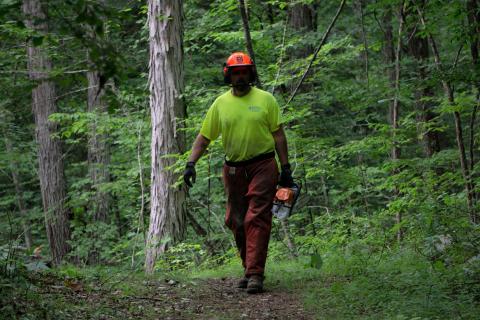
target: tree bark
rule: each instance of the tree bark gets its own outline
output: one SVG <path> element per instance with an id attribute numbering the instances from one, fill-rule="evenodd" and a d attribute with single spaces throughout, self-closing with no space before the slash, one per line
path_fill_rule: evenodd
<path id="1" fill-rule="evenodd" d="M 110 158 L 109 153 L 109 147 L 107 141 L 108 138 L 106 134 L 97 132 L 97 123 L 98 119 L 103 113 L 107 111 L 107 105 L 104 99 L 105 90 L 102 88 L 99 92 L 100 76 L 97 71 L 90 71 L 87 73 L 88 87 L 88 112 L 94 114 L 94 120 L 90 125 L 90 131 L 88 145 L 88 157 L 89 173 L 93 189 L 95 193 L 91 203 L 91 209 L 93 212 L 93 220 L 96 221 L 106 222 L 108 218 L 110 209 L 110 198 L 109 194 L 101 189 L 102 184 L 110 182 L 110 176 L 108 167 Z"/>
<path id="2" fill-rule="evenodd" d="M 274 24 L 275 20 L 274 21 L 275 13 L 274 15 L 273 5 L 270 3 L 268 3 L 266 4 L 267 8 L 267 14 L 268 20 L 270 24 Z"/>
<path id="3" fill-rule="evenodd" d="M 93 195 L 89 204 L 89 210 L 91 214 L 93 224 L 105 223 L 109 220 L 110 206 L 110 194 L 101 189 L 103 184 L 110 182 L 109 165 L 110 156 L 109 152 L 108 137 L 105 133 L 98 133 L 98 120 L 107 110 L 107 105 L 104 99 L 105 89 L 100 87 L 100 75 L 98 71 L 89 71 L 87 74 L 88 87 L 87 106 L 87 111 L 93 114 L 92 120 L 89 125 L 88 148 L 88 162 L 89 174 Z M 100 253 L 95 248 L 89 252 L 89 264 L 97 264 L 100 260 Z M 93 69 L 94 67 L 93 63 L 89 61 Z M 94 234 L 95 238 L 99 234 Z"/>
<path id="4" fill-rule="evenodd" d="M 247 11 L 244 0 L 238 0 L 239 4 L 239 7 L 242 19 L 244 32 L 245 41 L 247 49 L 248 52 L 252 60 L 256 63 L 256 61 L 252 43 L 250 32 L 248 17 Z M 256 83 L 257 87 L 261 88 L 261 82 L 257 72 Z"/>
<path id="5" fill-rule="evenodd" d="M 315 11 L 311 5 L 302 4 L 300 3 L 296 3 L 291 7 L 289 21 L 289 25 L 295 30 L 302 31 L 314 31 L 316 28 Z"/>
<path id="6" fill-rule="evenodd" d="M 414 93 L 415 108 L 417 112 L 417 128 L 424 153 L 428 158 L 441 150 L 439 133 L 430 129 L 431 125 L 435 118 L 432 103 L 426 99 L 434 96 L 434 91 L 432 87 L 428 82 L 429 74 L 427 66 L 430 55 L 428 44 L 428 39 L 419 35 L 420 29 L 415 25 L 407 25 L 407 29 L 409 36 L 409 40 L 407 46 L 407 51 L 409 55 L 413 57 L 414 61 L 415 75 L 419 77 L 418 84 L 415 86 Z M 411 4 L 407 7 L 406 14 L 409 16 L 414 14 L 415 8 Z M 419 3 L 423 6 L 424 0 Z"/>
<path id="7" fill-rule="evenodd" d="M 394 100 L 392 106 L 392 138 L 393 142 L 392 153 L 392 161 L 398 161 L 400 157 L 400 149 L 398 144 L 397 137 L 399 115 L 400 105 L 399 107 L 400 84 L 400 63 L 401 57 L 402 37 L 404 21 L 405 4 L 403 1 L 399 14 L 399 24 L 397 36 L 397 44 L 395 52 L 395 75 L 394 90 L 395 88 Z M 404 231 L 402 227 L 399 227 L 397 233 L 397 238 L 398 242 L 402 242 L 403 238 Z M 402 222 L 402 212 L 398 211 L 396 214 L 396 223 L 400 225 Z"/>
<path id="8" fill-rule="evenodd" d="M 367 34 L 366 36 L 365 24 L 364 5 L 363 0 L 358 0 L 358 4 L 361 21 L 362 39 L 364 47 L 363 58 L 364 56 L 365 74 L 367 91 L 369 88 L 369 58 L 368 51 L 369 51 L 368 47 Z"/>
<path id="9" fill-rule="evenodd" d="M 467 13 L 469 28 L 470 44 L 470 48 L 472 59 L 474 66 L 478 66 L 479 61 L 480 41 L 479 36 L 480 38 L 480 17 L 479 6 L 477 0 L 467 0 Z M 478 89 L 480 86 L 480 80 L 479 81 L 477 77 L 476 85 Z"/>
<path id="10" fill-rule="evenodd" d="M 48 75 L 52 68 L 52 64 L 45 49 L 40 46 L 36 47 L 30 42 L 27 47 L 29 78 L 37 84 L 32 91 L 32 104 L 36 127 L 36 139 L 38 147 L 39 171 L 39 176 L 47 235 L 54 265 L 58 265 L 70 249 L 67 242 L 70 235 L 69 223 L 68 219 L 69 213 L 65 203 L 66 195 L 61 144 L 59 140 L 51 137 L 57 130 L 57 126 L 53 123 L 49 122 L 48 117 L 57 111 L 55 100 L 55 87 L 53 82 L 48 79 Z M 48 31 L 46 16 L 42 10 L 39 0 L 23 0 L 23 7 L 26 26 L 42 34 Z"/>
<path id="11" fill-rule="evenodd" d="M 326 41 L 339 16 L 345 6 L 346 0 L 342 0 L 338 8 L 336 13 L 331 22 L 329 26 L 325 32 L 318 46 L 313 54 L 313 55 L 301 78 L 297 84 L 293 92 L 288 100 L 286 104 L 287 105 L 293 100 L 302 84 L 306 78 L 309 71 L 321 48 L 322 48 Z"/>
<path id="12" fill-rule="evenodd" d="M 399 112 L 400 106 L 399 107 L 400 81 L 400 64 L 401 56 L 402 36 L 404 20 L 403 16 L 404 14 L 404 7 L 402 3 L 402 9 L 400 10 L 399 19 L 400 20 L 398 29 L 397 40 L 397 45 L 395 50 L 394 71 L 394 81 L 392 85 L 394 89 L 394 98 L 391 107 L 392 133 L 393 142 L 392 151 L 392 158 L 394 161 L 399 159 L 400 155 L 400 149 L 398 145 L 396 134 L 398 129 Z"/>
<path id="13" fill-rule="evenodd" d="M 292 236 L 291 238 L 290 233 L 288 227 L 288 220 L 286 219 L 284 220 L 280 220 L 281 227 L 283 232 L 287 247 L 289 250 L 289 254 L 292 259 L 298 256 L 297 249 L 294 242 Z"/>
<path id="14" fill-rule="evenodd" d="M 392 22 L 392 12 L 390 8 L 387 8 L 384 17 L 385 43 L 384 50 L 385 60 L 388 66 L 386 70 L 389 79 L 389 83 L 394 92 L 394 97 L 390 103 L 389 118 L 392 130 L 392 140 L 391 159 L 395 162 L 399 160 L 400 156 L 400 148 L 398 144 L 397 137 L 399 113 L 400 65 L 400 58 L 402 39 L 401 41 L 404 21 L 403 17 L 404 13 L 404 5 L 402 2 L 402 7 L 399 16 L 399 23 L 396 48 L 394 48 L 394 44 Z M 395 215 L 395 220 L 398 225 L 402 222 L 402 214 L 399 210 Z M 397 235 L 397 239 L 400 243 L 403 238 L 403 229 L 398 227 Z M 397 187 L 395 187 L 395 196 L 398 196 L 399 192 Z M 399 169 L 394 169 L 393 174 L 397 174 Z"/>
<path id="15" fill-rule="evenodd" d="M 472 59 L 473 69 L 476 74 L 474 75 L 475 83 L 474 85 L 476 90 L 476 104 L 472 112 L 470 124 L 470 170 L 474 173 L 475 161 L 475 147 L 474 130 L 477 112 L 480 106 L 480 62 L 479 56 L 480 46 L 480 17 L 479 6 L 477 0 L 468 0 L 467 5 L 467 13 L 469 29 L 470 43 L 470 51 Z"/>
<path id="16" fill-rule="evenodd" d="M 472 223 L 476 223 L 477 219 L 474 207 L 474 185 L 471 179 L 470 171 L 467 162 L 465 147 L 463 137 L 463 131 L 460 114 L 458 111 L 454 111 L 455 128 L 457 144 L 462 173 L 465 183 L 465 188 L 467 192 L 467 204 L 470 217 Z M 435 41 L 431 33 L 428 33 L 428 38 L 435 60 L 435 65 L 438 71 L 443 74 L 443 69 L 438 49 Z M 455 100 L 453 90 L 450 82 L 443 77 L 442 82 L 445 95 L 449 104 L 454 106 Z M 423 27 L 426 28 L 426 22 L 421 8 L 417 5 L 417 11 Z"/>
<path id="17" fill-rule="evenodd" d="M 315 19 L 315 11 L 312 5 L 308 5 L 299 3 L 295 3 L 289 10 L 287 19 L 289 28 L 297 35 L 304 36 L 305 34 L 314 32 L 316 28 Z M 287 54 L 291 60 L 302 59 L 306 58 L 314 52 L 314 48 L 312 44 L 300 43 L 287 50 Z M 296 74 L 300 71 L 301 67 L 290 69 L 291 77 L 293 80 Z M 304 85 L 300 88 L 302 92 L 313 90 L 313 85 Z M 292 80 L 290 84 L 291 88 L 292 92 L 295 84 Z"/>
<path id="18" fill-rule="evenodd" d="M 386 65 L 385 71 L 388 78 L 390 88 L 393 89 L 395 88 L 395 71 L 394 69 L 395 57 L 392 21 L 393 16 L 391 8 L 387 8 L 383 16 L 384 42 L 383 48 L 383 52 L 384 58 Z M 390 102 L 388 120 L 392 125 L 393 121 L 392 123 L 393 98 Z"/>
<path id="19" fill-rule="evenodd" d="M 19 165 L 15 158 L 12 158 L 10 165 L 11 174 L 15 189 L 17 206 L 21 217 L 23 233 L 25 242 L 25 246 L 27 249 L 31 249 L 33 244 L 28 215 L 25 202 L 23 196 L 23 190 L 20 179 L 20 176 L 17 170 L 18 170 Z M 14 153 L 14 152 L 11 140 L 8 137 L 6 133 L 4 133 L 4 137 L 7 155 L 8 153 L 11 157 Z"/>
<path id="20" fill-rule="evenodd" d="M 151 171 L 151 209 L 149 230 L 147 238 L 145 268 L 147 273 L 153 273 L 157 257 L 165 251 L 169 243 L 179 240 L 183 235 L 185 227 L 185 214 L 182 204 L 185 198 L 185 193 L 172 187 L 179 175 L 169 169 L 175 162 L 173 158 L 166 156 L 184 151 L 184 140 L 178 129 L 185 114 L 182 96 L 184 85 L 183 81 L 182 12 L 182 1 L 167 0 L 163 1 L 149 0 L 148 19 L 150 39 L 150 61 L 149 70 L 150 106 L 152 121 L 152 135 L 151 150 L 152 154 Z"/>
<path id="21" fill-rule="evenodd" d="M 105 100 L 105 83 L 101 80 L 102 76 L 99 71 L 98 67 L 90 56 L 90 51 L 87 51 L 87 59 L 89 66 L 89 70 L 87 73 L 88 89 L 87 98 L 87 111 L 94 114 L 93 120 L 90 126 L 90 131 L 88 145 L 88 157 L 89 173 L 93 189 L 95 193 L 91 203 L 91 209 L 93 212 L 93 221 L 105 222 L 109 219 L 110 207 L 110 197 L 109 193 L 102 190 L 102 184 L 110 182 L 110 178 L 109 167 L 110 157 L 108 139 L 108 135 L 104 133 L 98 132 L 98 120 L 107 110 L 107 103 Z M 90 35 L 94 39 L 99 40 L 93 26 L 88 26 Z M 101 0 L 102 4 L 105 4 L 105 0 Z"/>
<path id="22" fill-rule="evenodd" d="M 202 236 L 207 236 L 208 233 L 207 232 L 200 224 L 191 213 L 187 210 L 186 211 L 186 215 L 192 227 L 197 235 Z"/>

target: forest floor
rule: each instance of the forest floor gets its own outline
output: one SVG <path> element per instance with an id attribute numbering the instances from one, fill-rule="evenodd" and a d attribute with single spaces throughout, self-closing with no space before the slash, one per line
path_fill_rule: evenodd
<path id="1" fill-rule="evenodd" d="M 82 282 L 67 283 L 53 282 L 39 290 L 40 294 L 58 302 L 57 306 L 66 305 L 66 310 L 57 309 L 57 316 L 63 314 L 65 318 L 76 319 L 228 319 L 313 319 L 312 315 L 306 312 L 298 295 L 293 292 L 289 292 L 284 289 L 266 289 L 264 293 L 253 295 L 247 294 L 245 290 L 235 288 L 235 284 L 238 279 L 230 278 L 214 279 L 191 281 L 184 283 L 173 280 L 153 280 L 143 281 L 137 289 L 130 292 L 119 289 L 110 290 L 88 288 Z"/>
<path id="2" fill-rule="evenodd" d="M 119 277 L 111 278 L 107 282 L 70 276 L 61 277 L 57 274 L 39 274 L 30 279 L 32 284 L 28 290 L 32 293 L 18 297 L 13 301 L 12 309 L 15 318 L 68 319 L 314 319 L 314 315 L 304 309 L 301 293 L 298 289 L 288 289 L 267 279 L 265 291 L 259 294 L 248 294 L 245 289 L 236 288 L 238 277 L 225 277 L 197 278 L 188 276 L 176 277 L 175 279 L 147 277 L 140 275 L 128 275 L 123 280 Z"/>
<path id="3" fill-rule="evenodd" d="M 170 267 L 159 268 L 154 275 L 146 276 L 139 265 L 133 269 L 129 266 L 103 266 L 82 268 L 71 265 L 65 265 L 56 269 L 18 272 L 15 277 L 0 277 L 0 319 L 122 319 L 363 319 L 367 320 L 382 319 L 477 319 L 480 312 L 480 283 L 477 278 L 465 273 L 464 267 L 450 267 L 438 262 L 434 263 L 411 251 L 405 250 L 381 255 L 373 255 L 365 258 L 361 255 L 347 255 L 343 253 L 326 254 L 322 267 L 313 267 L 311 257 L 300 257 L 296 259 L 270 259 L 266 269 L 265 293 L 251 295 L 235 286 L 242 273 L 241 263 L 238 259 L 207 266 L 176 269 L 172 271 Z"/>

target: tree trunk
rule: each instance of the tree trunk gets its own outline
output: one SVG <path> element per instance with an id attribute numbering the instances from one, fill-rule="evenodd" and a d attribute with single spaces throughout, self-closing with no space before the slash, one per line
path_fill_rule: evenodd
<path id="1" fill-rule="evenodd" d="M 90 131 L 88 145 L 88 157 L 89 173 L 93 189 L 95 193 L 91 203 L 90 211 L 93 211 L 93 220 L 103 222 L 109 221 L 110 205 L 110 197 L 109 193 L 101 190 L 103 184 L 110 182 L 109 164 L 110 158 L 108 138 L 107 134 L 99 132 L 97 126 L 99 118 L 107 111 L 107 103 L 105 100 L 105 83 L 102 83 L 101 76 L 99 69 L 92 60 L 90 56 L 90 52 L 87 52 L 87 59 L 89 66 L 89 70 L 87 73 L 88 89 L 87 104 L 87 111 L 94 114 L 94 120 L 90 125 Z M 89 26 L 89 32 L 93 40 L 98 37 L 93 26 Z M 105 5 L 105 0 L 100 2 Z"/>
<path id="2" fill-rule="evenodd" d="M 150 61 L 149 70 L 150 105 L 152 121 L 152 135 L 151 150 L 152 154 L 151 171 L 151 209 L 149 230 L 147 240 L 145 267 L 146 273 L 153 273 L 156 259 L 166 250 L 167 244 L 179 240 L 183 235 L 185 227 L 185 214 L 182 204 L 185 198 L 184 192 L 172 187 L 178 176 L 169 168 L 174 164 L 175 160 L 167 155 L 183 152 L 184 146 L 184 140 L 178 129 L 185 114 L 184 105 L 182 98 L 184 83 L 183 85 L 182 8 L 182 1 L 167 0 L 163 1 L 149 0 L 148 20 L 150 39 Z"/>
<path id="3" fill-rule="evenodd" d="M 463 130 L 461 120 L 461 116 L 458 111 L 454 111 L 455 129 L 458 150 L 462 173 L 465 183 L 465 187 L 467 194 L 467 204 L 471 222 L 476 224 L 477 220 L 474 204 L 474 192 L 475 188 L 471 178 L 470 171 L 467 162 L 465 147 L 463 137 Z M 443 69 L 438 49 L 435 41 L 431 33 L 428 33 L 428 38 L 435 60 L 435 65 L 438 71 L 443 75 Z M 442 82 L 445 95 L 449 104 L 454 106 L 455 100 L 453 90 L 450 82 L 443 77 Z M 423 27 L 426 29 L 426 22 L 420 7 L 416 6 L 419 17 Z"/>
<path id="4" fill-rule="evenodd" d="M 467 3 L 467 12 L 469 29 L 470 43 L 470 51 L 472 59 L 473 68 L 477 73 L 474 78 L 475 79 L 476 99 L 476 104 L 472 112 L 470 124 L 470 170 L 474 173 L 475 161 L 475 152 L 474 154 L 475 146 L 474 131 L 476 118 L 476 114 L 480 106 L 480 76 L 478 73 L 480 69 L 480 61 L 479 57 L 480 45 L 480 17 L 479 6 L 476 0 L 469 0 Z"/>
<path id="5" fill-rule="evenodd" d="M 311 5 L 301 4 L 302 3 L 297 3 L 292 6 L 290 11 L 289 24 L 294 30 L 301 31 L 314 31 L 316 28 L 315 11 Z"/>
<path id="6" fill-rule="evenodd" d="M 207 232 L 200 224 L 191 213 L 187 210 L 186 211 L 186 215 L 192 227 L 197 235 L 202 236 L 202 237 L 207 236 L 208 233 Z"/>
<path id="7" fill-rule="evenodd" d="M 27 249 L 31 249 L 33 244 L 30 226 L 31 225 L 29 220 L 25 203 L 23 196 L 23 190 L 20 179 L 17 169 L 19 165 L 15 158 L 13 156 L 10 164 L 10 169 L 13 183 L 15 188 L 16 198 L 17 205 L 20 213 L 23 232 L 25 242 L 25 246 Z M 11 156 L 15 153 L 14 152 L 11 140 L 8 137 L 6 133 L 4 133 L 4 137 L 6 149 L 7 154 Z"/>
<path id="8" fill-rule="evenodd" d="M 91 181 L 95 194 L 92 200 L 90 210 L 93 210 L 93 220 L 96 221 L 106 222 L 108 218 L 110 209 L 110 198 L 109 193 L 101 190 L 102 184 L 108 183 L 110 179 L 109 171 L 108 167 L 110 158 L 109 153 L 109 149 L 107 141 L 108 138 L 106 134 L 98 133 L 97 128 L 97 123 L 98 119 L 107 109 L 107 105 L 104 100 L 104 89 L 99 90 L 100 78 L 98 71 L 90 71 L 87 73 L 88 87 L 88 112 L 95 113 L 94 120 L 90 125 L 90 131 L 88 145 L 88 157 L 89 173 Z"/>
<path id="9" fill-rule="evenodd" d="M 396 48 L 394 50 L 394 44 L 392 22 L 392 13 L 390 8 L 386 9 L 384 17 L 385 43 L 384 50 L 385 60 L 387 64 L 387 74 L 389 79 L 389 83 L 394 92 L 394 97 L 390 103 L 389 118 L 392 130 L 392 142 L 391 159 L 395 162 L 399 160 L 400 156 L 400 150 L 397 139 L 399 112 L 399 95 L 400 73 L 400 62 L 401 42 L 403 23 L 404 6 L 402 2 L 402 8 L 400 11 L 397 44 Z M 402 214 L 399 210 L 395 215 L 395 220 L 398 225 L 402 222 Z M 403 229 L 399 228 L 397 232 L 397 240 L 401 242 L 403 235 Z M 395 187 L 395 196 L 398 196 L 399 190 Z M 394 169 L 393 174 L 397 174 L 399 169 Z"/>
<path id="10" fill-rule="evenodd" d="M 45 50 L 40 46 L 36 47 L 30 42 L 27 47 L 29 78 L 37 84 L 32 91 L 32 104 L 36 127 L 36 139 L 38 147 L 39 171 L 39 176 L 47 235 L 54 265 L 59 265 L 62 259 L 68 252 L 70 248 L 67 242 L 70 235 L 69 223 L 68 219 L 69 213 L 65 203 L 66 196 L 62 154 L 60 141 L 51 136 L 57 131 L 57 126 L 53 123 L 49 122 L 48 117 L 56 111 L 54 83 L 48 79 L 48 75 L 52 68 L 52 63 Z M 26 26 L 42 34 L 47 32 L 46 16 L 43 12 L 39 0 L 24 0 L 23 5 Z"/>
<path id="11" fill-rule="evenodd" d="M 107 109 L 107 105 L 104 99 L 105 89 L 100 87 L 100 76 L 98 71 L 88 71 L 87 76 L 88 85 L 87 112 L 94 114 L 93 120 L 89 125 L 88 152 L 88 163 L 89 173 L 93 195 L 89 204 L 89 210 L 93 219 L 91 223 L 95 224 L 102 223 L 106 223 L 109 218 L 110 206 L 110 197 L 109 193 L 102 190 L 102 185 L 110 181 L 109 168 L 108 169 L 110 159 L 109 148 L 107 141 L 108 138 L 106 134 L 98 132 L 98 120 Z M 97 264 L 100 260 L 100 255 L 95 245 L 90 252 L 88 260 L 90 264 Z M 99 235 L 95 232 L 93 236 L 96 239 Z"/>
<path id="12" fill-rule="evenodd" d="M 247 10 L 245 4 L 244 0 L 238 0 L 239 4 L 239 7 L 242 19 L 244 30 L 244 34 L 247 50 L 252 60 L 256 63 L 256 61 L 252 43 L 249 26 Z M 261 84 L 260 79 L 257 72 L 256 85 L 260 88 L 261 88 Z"/>
<path id="13" fill-rule="evenodd" d="M 397 36 L 397 46 L 395 52 L 395 81 L 394 86 L 395 90 L 392 113 L 392 131 L 393 135 L 392 160 L 398 161 L 400 154 L 400 149 L 398 145 L 397 138 L 396 134 L 398 129 L 399 112 L 400 108 L 399 104 L 400 86 L 400 66 L 402 42 L 402 37 L 404 21 L 405 3 L 402 3 L 401 8 L 399 14 L 399 24 Z M 398 242 L 402 242 L 403 238 L 404 231 L 402 227 L 399 227 L 397 233 L 397 238 Z M 402 212 L 398 211 L 396 214 L 396 223 L 401 225 L 402 221 Z"/>
<path id="14" fill-rule="evenodd" d="M 360 15 L 361 25 L 363 46 L 364 46 L 363 56 L 365 68 L 365 75 L 367 91 L 369 88 L 369 59 L 368 50 L 369 52 L 368 45 L 367 36 L 365 28 L 365 24 L 364 5 L 363 0 L 358 0 L 358 6 Z"/>
<path id="15" fill-rule="evenodd" d="M 292 259 L 298 256 L 297 249 L 294 242 L 292 236 L 291 238 L 290 233 L 288 227 L 288 220 L 286 219 L 284 220 L 280 220 L 281 226 L 283 232 L 287 247 L 289 250 L 289 254 Z"/>
<path id="16" fill-rule="evenodd" d="M 478 66 L 479 61 L 480 41 L 479 36 L 480 38 L 480 17 L 479 6 L 477 0 L 467 0 L 467 12 L 469 28 L 470 44 L 470 48 L 472 59 L 474 66 Z M 477 79 L 476 85 L 478 89 L 480 85 L 478 78 Z"/>
<path id="17" fill-rule="evenodd" d="M 275 16 L 273 8 L 273 5 L 270 3 L 268 3 L 266 4 L 267 8 L 267 14 L 268 20 L 270 24 L 274 24 L 275 20 L 274 21 Z"/>
<path id="18" fill-rule="evenodd" d="M 298 90 L 301 86 L 306 78 L 309 71 L 321 48 L 322 48 L 326 41 L 339 16 L 345 6 L 346 0 L 342 0 L 338 8 L 336 13 L 331 22 L 329 26 L 323 35 L 321 40 L 314 53 L 301 78 L 298 82 L 293 92 L 288 100 L 286 104 L 287 105 L 293 100 L 296 95 Z"/>
<path id="19" fill-rule="evenodd" d="M 418 76 L 419 80 L 414 90 L 415 109 L 417 110 L 417 128 L 424 152 L 427 157 L 430 157 L 434 154 L 440 151 L 440 137 L 438 132 L 430 129 L 430 124 L 434 121 L 435 117 L 432 104 L 428 98 L 434 97 L 434 91 L 432 87 L 428 82 L 429 75 L 427 66 L 430 55 L 428 45 L 428 39 L 424 38 L 419 35 L 420 30 L 415 25 L 406 27 L 409 35 L 408 49 L 408 54 L 414 58 L 414 74 Z M 411 4 L 407 9 L 407 15 L 413 14 L 414 7 Z M 419 4 L 423 6 L 424 0 Z"/>
<path id="20" fill-rule="evenodd" d="M 311 5 L 296 3 L 290 9 L 288 15 L 288 26 L 298 35 L 304 36 L 307 33 L 314 32 L 316 28 L 315 19 L 315 11 Z M 291 60 L 302 59 L 306 58 L 314 52 L 314 48 L 313 45 L 300 43 L 288 50 L 287 49 L 287 54 Z M 303 84 L 300 92 L 303 92 L 313 90 L 312 84 L 308 85 Z M 292 80 L 296 77 L 294 76 L 299 72 L 301 67 L 290 70 Z M 295 83 L 291 81 L 291 86 L 290 91 L 293 91 Z"/>

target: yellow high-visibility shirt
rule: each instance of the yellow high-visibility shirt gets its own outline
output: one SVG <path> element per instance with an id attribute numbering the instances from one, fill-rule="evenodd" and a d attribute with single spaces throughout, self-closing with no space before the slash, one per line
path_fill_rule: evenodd
<path id="1" fill-rule="evenodd" d="M 223 147 L 227 160 L 232 161 L 242 161 L 250 159 L 261 154 L 271 152 L 275 150 L 275 145 L 272 133 L 278 130 L 281 124 L 280 115 L 280 108 L 275 98 L 268 92 L 252 87 L 250 91 L 247 95 L 240 97 L 234 96 L 230 90 L 217 98 L 209 109 L 202 125 L 200 132 L 204 137 L 212 141 L 221 135 Z"/>

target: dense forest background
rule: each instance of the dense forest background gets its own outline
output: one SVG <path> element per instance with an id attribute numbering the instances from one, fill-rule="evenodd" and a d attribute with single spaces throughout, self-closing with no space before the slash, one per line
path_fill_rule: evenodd
<path id="1" fill-rule="evenodd" d="M 232 235 L 225 229 L 223 219 L 225 202 L 221 174 L 223 156 L 220 142 L 216 141 L 197 165 L 197 183 L 188 191 L 180 180 L 191 144 L 199 130 L 206 111 L 217 95 L 229 88 L 223 84 L 222 65 L 232 51 L 248 51 L 240 4 L 244 4 L 261 87 L 277 97 L 285 119 L 294 179 L 302 185 L 302 195 L 289 222 L 274 221 L 267 266 L 282 275 L 271 275 L 294 285 L 312 283 L 304 294 L 309 308 L 342 318 L 388 318 L 405 319 L 474 318 L 479 311 L 480 287 L 480 195 L 478 111 L 480 100 L 480 3 L 476 0 L 413 0 L 289 1 L 185 0 L 176 21 L 183 28 L 181 72 L 173 76 L 180 80 L 182 117 L 176 118 L 177 152 L 159 154 L 161 167 L 175 183 L 163 186 L 167 193 L 180 194 L 177 210 L 166 211 L 180 226 L 175 232 L 165 227 L 160 239 L 162 250 L 151 255 L 152 162 L 151 71 L 149 25 L 149 5 L 143 1 L 65 1 L 3 0 L 0 5 L 0 253 L 2 312 L 19 312 L 10 298 L 30 287 L 32 274 L 44 270 L 90 270 L 94 268 L 163 274 L 176 271 L 213 270 L 238 263 Z M 172 19 L 158 14 L 158 22 Z M 273 268 L 286 262 L 286 270 Z"/>

